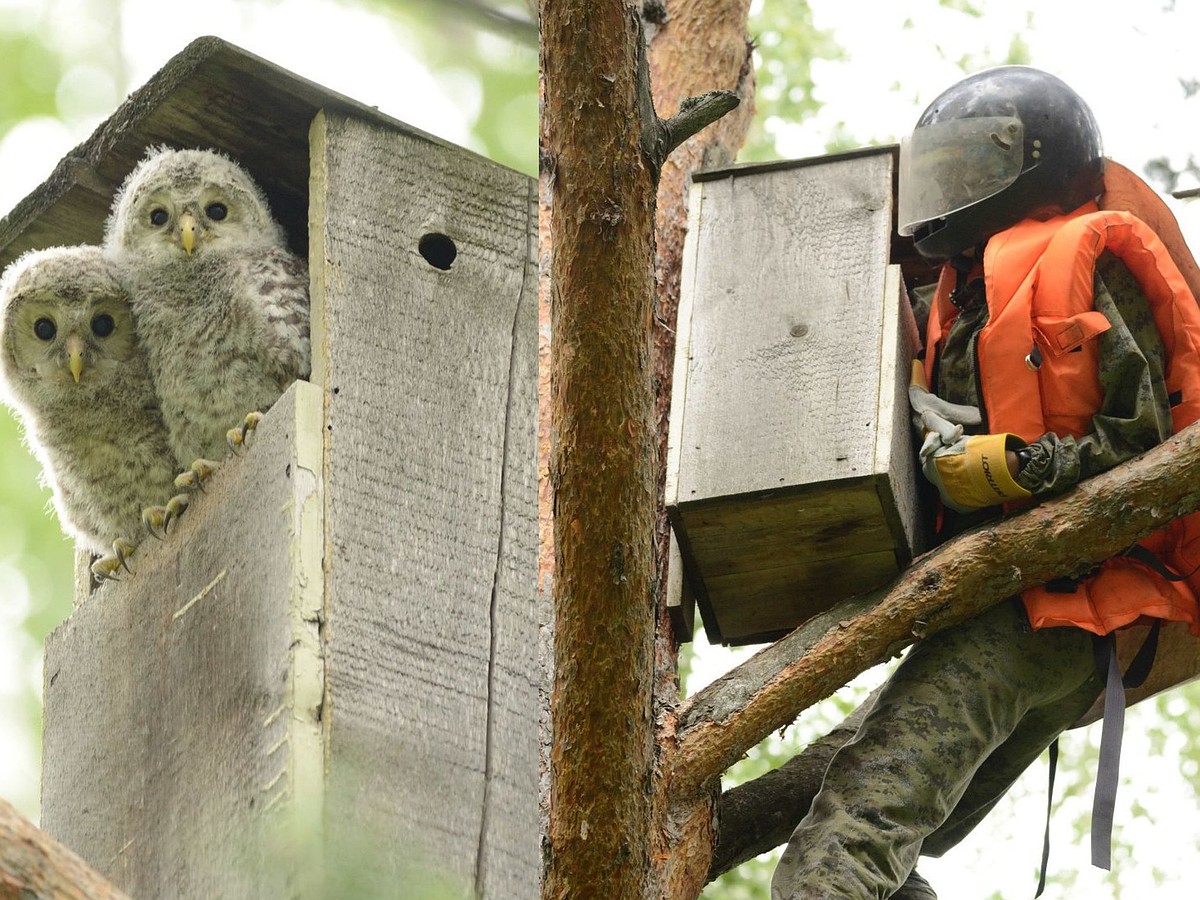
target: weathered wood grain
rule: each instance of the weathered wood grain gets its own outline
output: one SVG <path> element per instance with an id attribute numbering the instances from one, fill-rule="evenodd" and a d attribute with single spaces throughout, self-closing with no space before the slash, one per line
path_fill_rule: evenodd
<path id="1" fill-rule="evenodd" d="M 313 329 L 320 349 L 314 376 L 327 386 L 327 551 L 330 828 L 370 821 L 378 836 L 473 882 L 481 897 L 534 897 L 538 880 L 536 613 L 535 305 L 530 180 L 386 127 L 328 112 L 312 126 Z M 428 234 L 453 242 L 458 254 L 447 270 L 429 264 L 418 248 Z"/>
<path id="2" fill-rule="evenodd" d="M 297 792 L 309 789 L 298 781 L 320 757 L 319 722 L 323 678 L 316 650 L 317 612 L 309 585 L 322 564 L 308 532 L 319 527 L 320 391 L 311 385 L 297 382 L 266 416 L 248 453 L 226 463 L 162 544 L 147 539 L 133 559 L 136 575 L 101 587 L 48 638 L 46 647 L 42 824 L 45 830 L 134 897 L 287 896 L 288 869 L 271 863 L 271 835 L 296 808 Z"/>
<path id="3" fill-rule="evenodd" d="M 887 582 L 927 543 L 925 516 L 915 482 L 906 393 L 909 364 L 918 342 L 898 266 L 891 264 L 893 153 L 886 148 L 781 167 L 733 167 L 694 186 L 679 321 L 666 498 L 688 577 L 696 593 L 710 640 L 738 643 L 775 637 L 836 600 Z"/>

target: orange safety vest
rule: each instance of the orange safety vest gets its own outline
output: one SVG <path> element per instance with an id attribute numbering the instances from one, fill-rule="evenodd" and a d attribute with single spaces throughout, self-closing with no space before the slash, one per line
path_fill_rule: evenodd
<path id="1" fill-rule="evenodd" d="M 1180 401 L 1171 408 L 1175 432 L 1200 418 L 1200 309 L 1168 251 L 1149 226 L 1128 211 L 1101 210 L 1091 202 L 1072 212 L 1043 221 L 1028 219 L 990 238 L 985 248 L 983 266 L 989 318 L 977 339 L 978 380 L 990 431 L 1014 433 L 1030 443 L 1046 432 L 1079 437 L 1089 432 L 1104 396 L 1099 380 L 1098 336 L 1111 326 L 1103 314 L 1093 309 L 1094 264 L 1102 251 L 1110 250 L 1128 267 L 1145 293 L 1165 348 L 1167 392 Z M 1033 628 L 1072 624 L 1103 636 L 1144 616 L 1187 623 L 1192 633 L 1200 637 L 1200 513 L 1193 513 L 1150 535 L 1142 544 L 1176 572 L 1192 575 L 1184 580 L 1169 580 L 1137 559 L 1123 554 L 1107 561 L 1068 594 L 1037 586 L 1022 595 Z M 957 311 L 948 298 L 957 276 L 948 263 L 943 268 L 927 325 L 926 375 L 932 385 L 934 362 Z M 1041 355 L 1040 367 L 1026 363 L 1035 343 Z"/>

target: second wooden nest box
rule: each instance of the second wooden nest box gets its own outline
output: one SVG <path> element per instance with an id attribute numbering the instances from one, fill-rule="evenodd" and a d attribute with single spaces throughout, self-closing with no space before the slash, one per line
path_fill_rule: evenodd
<path id="1" fill-rule="evenodd" d="M 692 191 L 677 339 L 666 497 L 687 584 L 699 604 L 709 641 L 733 644 L 773 639 L 841 600 L 884 586 L 927 545 L 928 515 L 910 433 L 907 382 L 918 339 L 894 243 L 895 147 L 886 147 L 782 164 L 734 167 L 699 175 Z"/>

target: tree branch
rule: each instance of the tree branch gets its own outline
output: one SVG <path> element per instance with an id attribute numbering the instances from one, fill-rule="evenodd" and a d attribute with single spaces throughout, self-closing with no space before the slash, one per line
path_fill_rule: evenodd
<path id="1" fill-rule="evenodd" d="M 659 118 L 655 112 L 648 57 L 641 16 L 637 15 L 638 47 L 637 77 L 642 127 L 642 154 L 653 175 L 656 184 L 668 156 L 685 141 L 738 106 L 741 100 L 735 92 L 727 90 L 711 90 L 703 94 L 681 100 L 677 114 L 666 120 Z"/>
<path id="2" fill-rule="evenodd" d="M 1120 552 L 1169 521 L 1200 507 L 1200 423 L 1190 426 L 1145 455 L 1085 481 L 1067 495 L 959 537 L 918 559 L 887 591 L 851 600 L 808 622 L 696 695 L 680 709 L 679 745 L 674 759 L 673 790 L 677 796 L 688 796 L 719 775 L 769 733 L 793 721 L 800 711 L 837 690 L 856 674 L 894 655 L 913 641 L 973 617 L 1008 596 L 1063 574 L 1076 575 Z"/>
<path id="3" fill-rule="evenodd" d="M 726 90 L 713 90 L 701 95 L 684 99 L 677 114 L 665 120 L 658 118 L 652 144 L 646 151 L 660 168 L 670 154 L 685 141 L 735 108 L 740 104 L 740 99 L 734 92 Z"/>
<path id="4" fill-rule="evenodd" d="M 106 881 L 73 853 L 47 836 L 4 801 L 0 799 L 0 898 L 60 898 L 64 900 L 128 900 L 127 896 Z"/>

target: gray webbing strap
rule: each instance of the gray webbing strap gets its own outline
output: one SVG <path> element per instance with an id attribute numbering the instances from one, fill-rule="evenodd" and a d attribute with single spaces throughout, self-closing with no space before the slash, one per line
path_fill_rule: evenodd
<path id="1" fill-rule="evenodd" d="M 1059 748 L 1059 740 L 1057 736 L 1048 747 L 1049 756 L 1048 765 L 1049 776 L 1047 804 L 1047 812 L 1039 879 L 1035 896 L 1035 900 L 1042 894 L 1045 888 L 1050 848 L 1050 822 L 1053 806 L 1053 795 Z"/>
<path id="2" fill-rule="evenodd" d="M 1091 833 L 1091 853 L 1093 866 L 1111 871 L 1111 847 L 1116 793 L 1119 781 L 1120 754 L 1125 712 L 1125 689 L 1117 658 L 1115 640 L 1111 634 L 1098 644 L 1107 647 L 1107 675 L 1101 739 L 1092 814 Z"/>

